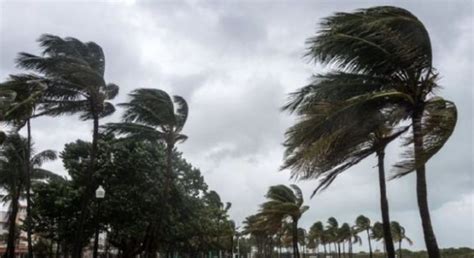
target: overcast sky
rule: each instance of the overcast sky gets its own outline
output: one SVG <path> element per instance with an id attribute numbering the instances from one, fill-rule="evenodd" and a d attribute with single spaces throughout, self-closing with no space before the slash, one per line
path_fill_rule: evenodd
<path id="1" fill-rule="evenodd" d="M 94 41 L 103 47 L 106 55 L 106 80 L 118 84 L 122 90 L 114 103 L 125 102 L 127 93 L 136 88 L 147 87 L 159 88 L 186 97 L 190 107 L 189 119 L 184 131 L 190 139 L 177 147 L 193 165 L 200 168 L 209 186 L 218 191 L 224 201 L 232 202 L 231 217 L 239 224 L 247 216 L 256 211 L 270 185 L 291 183 L 288 171 L 278 171 L 283 155 L 283 132 L 292 124 L 292 118 L 279 111 L 289 93 L 306 84 L 312 74 L 322 71 L 320 67 L 310 64 L 303 57 L 306 38 L 314 35 L 320 19 L 337 11 L 346 11 L 383 4 L 404 7 L 418 16 L 430 32 L 434 54 L 434 63 L 441 75 L 440 83 L 444 88 L 438 93 L 458 104 L 459 119 L 455 132 L 444 148 L 428 164 L 429 201 L 434 229 L 441 247 L 474 246 L 473 203 L 474 196 L 473 165 L 473 45 L 473 4 L 469 1 L 343 1 L 183 1 L 73 1 L 2 1 L 0 3 L 0 79 L 5 79 L 8 74 L 18 72 L 14 67 L 14 58 L 19 51 L 40 54 L 36 39 L 44 33 L 75 37 L 83 41 Z M 311 208 L 302 218 L 301 225 L 307 228 L 314 222 L 334 216 L 341 222 L 353 223 L 358 214 L 364 214 L 374 221 L 380 220 L 376 160 L 372 157 L 340 176 L 329 189 L 312 199 L 308 198 L 316 182 L 297 182 L 302 188 Z M 416 203 L 414 174 L 388 183 L 391 219 L 396 220 L 406 227 L 408 236 L 414 241 L 413 249 L 424 248 L 421 225 Z M 76 117 L 64 117 L 59 119 L 41 118 L 33 122 L 33 131 L 37 149 L 63 150 L 64 144 L 80 138 L 90 140 L 91 122 L 80 122 Z M 395 143 L 389 147 L 388 164 L 393 164 L 399 157 L 399 146 Z M 65 173 L 59 161 L 46 166 L 60 173 Z M 104 121 L 119 120 L 120 111 Z"/>

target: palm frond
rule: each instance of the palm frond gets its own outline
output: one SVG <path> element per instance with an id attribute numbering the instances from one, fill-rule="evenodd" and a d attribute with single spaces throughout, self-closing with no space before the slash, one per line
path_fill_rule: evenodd
<path id="1" fill-rule="evenodd" d="M 404 159 L 394 165 L 394 174 L 391 179 L 398 178 L 408 174 L 427 162 L 432 157 L 442 148 L 452 134 L 454 130 L 457 120 L 457 110 L 455 105 L 452 101 L 445 100 L 439 97 L 435 97 L 427 101 L 421 123 L 423 139 L 423 146 L 420 155 L 416 160 L 413 149 L 405 151 L 403 154 Z M 414 141 L 412 133 L 411 135 L 405 138 L 404 146 L 407 147 L 412 145 Z"/>

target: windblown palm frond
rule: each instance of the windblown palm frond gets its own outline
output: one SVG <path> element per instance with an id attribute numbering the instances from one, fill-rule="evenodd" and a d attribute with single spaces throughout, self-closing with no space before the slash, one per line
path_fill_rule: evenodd
<path id="1" fill-rule="evenodd" d="M 365 9 L 360 9 L 351 13 L 339 13 L 324 19 L 321 23 L 321 29 L 315 37 L 308 39 L 308 56 L 314 60 L 326 64 L 333 64 L 342 69 L 353 72 L 359 72 L 382 75 L 388 75 L 406 79 L 406 70 L 430 69 L 432 61 L 431 45 L 428 33 L 423 24 L 412 14 L 405 9 L 389 6 L 382 6 Z"/>
<path id="2" fill-rule="evenodd" d="M 447 141 L 453 132 L 457 121 L 457 109 L 453 102 L 445 100 L 439 97 L 435 97 L 427 101 L 421 123 L 423 139 L 423 145 L 420 156 L 415 159 L 414 151 L 412 149 L 408 150 L 403 154 L 404 160 L 400 161 L 394 165 L 395 175 L 391 178 L 398 178 L 408 174 L 423 165 L 441 149 Z M 404 146 L 411 146 L 414 142 L 414 135 L 411 134 L 405 138 Z"/>
<path id="3" fill-rule="evenodd" d="M 118 123 L 109 123 L 105 126 L 106 132 L 116 132 L 131 137 L 139 137 L 150 140 L 171 140 L 174 142 L 184 141 L 187 137 L 181 133 L 187 118 L 188 112 L 188 107 L 185 100 L 179 96 L 170 97 L 166 92 L 158 89 L 151 89 L 143 88 L 135 90 L 129 94 L 130 98 L 130 102 L 119 104 L 119 105 L 126 108 L 123 118 L 124 122 Z"/>

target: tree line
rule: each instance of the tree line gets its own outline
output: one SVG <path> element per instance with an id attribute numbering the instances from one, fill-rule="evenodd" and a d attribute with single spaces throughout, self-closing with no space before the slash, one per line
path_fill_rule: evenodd
<path id="1" fill-rule="evenodd" d="M 21 52 L 16 60 L 17 66 L 26 72 L 12 75 L 0 85 L 1 121 L 7 132 L 2 132 L 0 151 L 0 184 L 6 194 L 2 200 L 10 202 L 6 257 L 14 257 L 20 229 L 27 231 L 28 258 L 41 251 L 39 246 L 49 246 L 48 257 L 81 257 L 84 247 L 89 244 L 97 226 L 106 234 L 106 250 L 111 246 L 118 250 L 120 257 L 135 257 L 138 253 L 148 257 L 156 257 L 158 253 L 173 255 L 179 251 L 184 255 L 195 257 L 213 250 L 227 252 L 231 249 L 234 226 L 227 213 L 231 203 L 223 203 L 215 191 L 209 190 L 200 171 L 185 160 L 175 145 L 186 140 L 187 136 L 182 133 L 188 114 L 188 105 L 181 96 L 171 96 L 164 91 L 153 88 L 140 88 L 129 93 L 129 102 L 117 104 L 125 110 L 121 121 L 101 124 L 101 119 L 114 113 L 115 107 L 111 101 L 119 94 L 119 86 L 105 81 L 105 57 L 102 48 L 94 42 L 83 42 L 72 37 L 64 38 L 47 34 L 41 36 L 38 41 L 42 51 L 40 56 Z M 52 149 L 34 153 L 32 119 L 42 116 L 58 117 L 77 115 L 81 121 L 90 121 L 93 127 L 91 141 L 78 140 L 67 144 L 59 155 Z M 62 177 L 41 167 L 44 162 L 55 160 L 60 157 L 68 177 Z M 16 224 L 20 202 L 23 197 L 26 201 L 26 217 L 21 229 Z M 98 212 L 99 201 L 94 198 L 94 191 L 101 184 L 106 190 L 106 195 Z M 19 135 L 19 131 L 26 126 L 26 138 Z M 39 240 L 33 241 L 32 235 Z"/>
<path id="2" fill-rule="evenodd" d="M 366 234 L 367 243 L 369 247 L 369 258 L 373 257 L 371 240 L 378 241 L 384 241 L 383 223 L 379 222 L 371 223 L 370 219 L 362 215 L 358 216 L 352 226 L 348 223 L 339 224 L 336 218 L 332 217 L 328 219 L 326 225 L 320 221 L 316 222 L 307 230 L 298 226 L 298 222 L 304 212 L 310 208 L 304 204 L 303 196 L 300 188 L 295 185 L 278 185 L 270 187 L 266 195 L 267 201 L 261 204 L 259 211 L 255 214 L 247 217 L 243 223 L 244 227 L 242 233 L 251 237 L 251 243 L 255 246 L 257 257 L 282 257 L 282 248 L 291 248 L 292 257 L 300 257 L 300 248 L 303 248 L 303 258 L 308 252 L 324 257 L 328 255 L 332 257 L 354 257 L 353 244 L 363 244 L 361 235 Z M 405 228 L 395 221 L 391 221 L 390 228 L 393 240 L 398 246 L 399 257 L 403 257 L 402 250 L 402 242 L 406 241 L 411 245 L 413 241 L 405 235 Z"/>

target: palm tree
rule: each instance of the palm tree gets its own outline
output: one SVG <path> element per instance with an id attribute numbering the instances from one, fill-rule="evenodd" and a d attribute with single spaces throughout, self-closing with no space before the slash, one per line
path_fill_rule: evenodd
<path id="1" fill-rule="evenodd" d="M 371 229 L 371 233 L 370 237 L 376 241 L 380 241 L 380 240 L 384 241 L 384 233 L 383 224 L 379 222 L 375 222 Z M 386 245 L 384 243 L 384 251 L 386 251 L 385 248 Z"/>
<path id="2" fill-rule="evenodd" d="M 355 227 L 351 227 L 350 230 L 350 236 L 348 240 L 349 244 L 349 257 L 353 258 L 353 244 L 358 243 L 359 243 L 360 246 L 362 244 L 362 240 L 360 236 L 357 234 L 359 233 L 357 229 Z"/>
<path id="3" fill-rule="evenodd" d="M 412 240 L 405 235 L 405 228 L 401 226 L 398 222 L 394 221 L 392 221 L 391 224 L 392 233 L 394 238 L 394 242 L 398 242 L 399 248 L 399 258 L 402 258 L 402 241 L 405 240 L 411 245 L 413 244 Z"/>
<path id="4" fill-rule="evenodd" d="M 165 192 L 165 200 L 170 197 L 170 188 L 173 184 L 174 178 L 172 159 L 176 143 L 182 142 L 186 140 L 187 136 L 182 133 L 188 114 L 188 106 L 184 98 L 177 96 L 170 97 L 164 90 L 144 88 L 134 90 L 130 95 L 129 93 L 130 101 L 118 105 L 126 108 L 123 118 L 123 122 L 117 123 L 108 123 L 105 127 L 107 132 L 114 132 L 125 135 L 130 139 L 147 140 L 154 142 L 160 142 L 166 144 L 167 170 L 167 181 Z M 149 250 L 148 252 L 154 257 L 157 250 Z M 154 231 L 155 225 L 150 225 L 150 232 Z M 168 201 L 164 201 L 166 206 Z"/>
<path id="5" fill-rule="evenodd" d="M 16 96 L 15 101 L 17 103 L 14 109 L 12 108 L 4 117 L 5 121 L 15 124 L 16 132 L 26 125 L 27 129 L 27 157 L 26 162 L 30 161 L 31 151 L 30 147 L 32 142 L 31 125 L 31 119 L 34 114 L 36 108 L 40 101 L 43 94 L 47 87 L 42 83 L 38 76 L 22 74 L 23 75 L 10 75 L 9 79 L 0 85 L 3 90 L 7 90 L 14 91 Z M 26 176 L 26 217 L 28 252 L 28 257 L 33 258 L 31 218 L 31 170 L 27 163 L 27 167 Z"/>
<path id="6" fill-rule="evenodd" d="M 371 222 L 369 218 L 362 215 L 360 215 L 356 218 L 355 225 L 355 230 L 359 232 L 366 231 L 369 248 L 369 257 L 372 258 L 373 256 L 371 243 L 370 238 Z"/>
<path id="7" fill-rule="evenodd" d="M 343 257 L 346 257 L 346 251 L 345 246 L 346 240 L 348 243 L 348 249 L 350 249 L 350 245 L 352 244 L 352 235 L 351 228 L 348 223 L 343 223 L 339 229 L 338 228 L 338 232 L 339 242 L 342 243 L 342 251 Z"/>
<path id="8" fill-rule="evenodd" d="M 337 220 L 334 217 L 330 217 L 327 222 L 327 231 L 330 242 L 334 244 L 334 252 L 338 254 L 338 257 L 340 257 L 339 235 L 338 233 L 339 228 L 339 224 Z"/>
<path id="9" fill-rule="evenodd" d="M 174 176 L 173 172 L 172 159 L 173 153 L 176 143 L 182 142 L 186 140 L 187 136 L 182 133 L 188 114 L 188 106 L 184 98 L 176 95 L 172 97 L 162 90 L 156 89 L 142 88 L 135 90 L 129 94 L 130 102 L 118 104 L 126 109 L 123 118 L 123 122 L 117 123 L 108 123 L 105 127 L 107 131 L 126 135 L 131 138 L 148 140 L 156 142 L 162 142 L 166 144 L 167 156 L 167 172 L 169 183 L 171 183 Z"/>
<path id="10" fill-rule="evenodd" d="M 88 212 L 87 206 L 92 196 L 95 185 L 92 179 L 95 172 L 99 133 L 99 119 L 112 114 L 115 110 L 114 106 L 108 101 L 114 98 L 118 94 L 119 88 L 116 84 L 106 83 L 104 79 L 105 65 L 105 57 L 102 48 L 94 42 L 82 42 L 74 38 L 63 38 L 47 34 L 41 36 L 38 41 L 43 49 L 42 55 L 38 56 L 26 53 L 20 53 L 16 63 L 19 67 L 35 71 L 42 75 L 42 81 L 47 87 L 41 104 L 36 115 L 42 115 L 57 116 L 67 114 L 80 114 L 80 120 L 93 120 L 93 131 L 89 165 L 88 181 L 81 205 L 81 214 L 77 232 L 77 240 L 74 246 L 73 257 L 78 258 L 82 255 L 83 232 L 84 222 Z"/>
<path id="11" fill-rule="evenodd" d="M 290 185 L 290 187 L 283 185 L 277 185 L 270 187 L 265 197 L 269 200 L 262 204 L 260 213 L 264 215 L 278 217 L 281 221 L 287 218 L 291 219 L 292 232 L 293 254 L 295 258 L 299 258 L 298 237 L 298 222 L 301 217 L 310 207 L 303 205 L 304 201 L 301 189 L 296 185 Z"/>
<path id="12" fill-rule="evenodd" d="M 316 243 L 317 245 L 322 244 L 324 249 L 324 254 L 326 257 L 326 243 L 324 237 L 324 226 L 322 222 L 321 221 L 317 221 L 311 226 L 308 234 L 309 238 L 310 239 Z"/>
<path id="13" fill-rule="evenodd" d="M 397 7 L 383 6 L 358 10 L 351 13 L 338 13 L 323 20 L 319 33 L 308 41 L 308 56 L 314 60 L 331 66 L 335 71 L 317 77 L 315 82 L 294 95 L 294 100 L 285 108 L 313 114 L 313 119 L 303 120 L 309 124 L 313 122 L 313 130 L 302 133 L 292 141 L 292 147 L 288 149 L 287 160 L 291 161 L 302 157 L 301 148 L 310 146 L 342 144 L 355 135 L 364 136 L 386 123 L 386 119 L 379 119 L 378 115 L 391 113 L 392 123 L 410 121 L 412 132 L 405 144 L 414 146 L 405 154 L 406 159 L 397 164 L 397 176 L 402 176 L 416 170 L 417 186 L 417 198 L 427 249 L 430 257 L 440 257 L 438 245 L 432 228 L 427 198 L 425 163 L 442 148 L 454 130 L 457 118 L 456 108 L 454 103 L 435 96 L 433 90 L 438 88 L 437 81 L 438 75 L 432 64 L 432 52 L 429 34 L 421 21 L 407 10 Z M 361 160 L 348 155 L 341 158 L 342 170 Z M 309 162 L 288 166 L 307 170 L 305 174 L 319 174 L 309 167 Z M 321 138 L 319 142 L 314 140 L 297 144 L 302 138 Z M 317 165 L 320 172 L 334 167 L 334 163 L 329 163 L 329 168 Z M 356 143 L 347 143 L 347 150 L 358 144 Z M 326 178 L 327 182 L 334 180 L 333 176 Z M 357 128 L 352 133 L 347 128 Z"/>
<path id="14" fill-rule="evenodd" d="M 19 201 L 26 190 L 27 181 L 29 180 L 50 178 L 58 176 L 52 172 L 41 168 L 42 164 L 47 161 L 55 160 L 57 157 L 55 152 L 51 150 L 46 150 L 31 156 L 28 154 L 32 149 L 31 145 L 28 141 L 16 134 L 8 135 L 0 150 L 0 185 L 6 190 L 7 194 L 3 197 L 2 201 L 10 201 L 9 217 L 8 222 L 9 229 L 8 233 L 7 248 L 5 256 L 9 258 L 15 257 L 15 235 L 17 231 L 16 223 L 19 206 Z M 29 170 L 32 175 L 27 175 Z"/>

